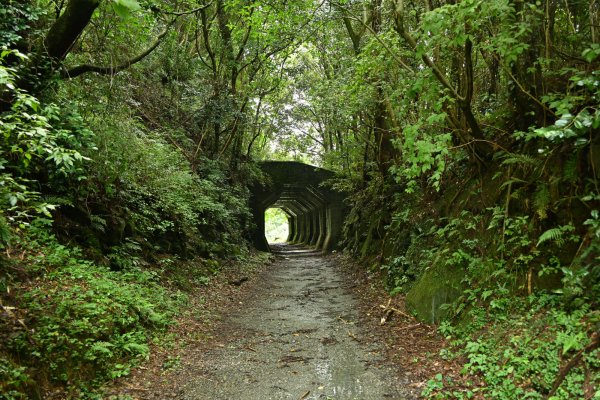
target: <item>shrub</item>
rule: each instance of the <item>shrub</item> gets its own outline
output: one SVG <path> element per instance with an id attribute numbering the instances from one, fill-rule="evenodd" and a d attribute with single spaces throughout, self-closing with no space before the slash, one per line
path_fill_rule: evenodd
<path id="1" fill-rule="evenodd" d="M 21 242 L 21 249 L 26 256 L 23 261 L 32 276 L 36 276 L 31 283 L 17 292 L 15 301 L 26 314 L 22 322 L 25 329 L 18 329 L 7 344 L 7 349 L 24 363 L 11 367 L 4 363 L 5 374 L 14 376 L 12 386 L 18 388 L 18 383 L 27 381 L 20 375 L 43 376 L 52 383 L 73 385 L 77 389 L 85 389 L 97 382 L 127 374 L 131 366 L 149 355 L 149 343 L 155 332 L 163 330 L 172 322 L 172 318 L 186 299 L 182 294 L 171 295 L 159 283 L 156 275 L 148 271 L 132 268 L 122 272 L 115 272 L 82 259 L 81 251 L 61 245 L 36 222 Z"/>

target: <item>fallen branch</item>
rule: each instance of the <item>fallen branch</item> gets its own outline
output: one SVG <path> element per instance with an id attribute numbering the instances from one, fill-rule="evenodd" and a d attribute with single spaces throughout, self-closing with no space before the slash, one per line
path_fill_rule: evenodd
<path id="1" fill-rule="evenodd" d="M 410 325 L 397 329 L 398 331 L 411 329 L 421 326 L 421 323 L 417 323 L 417 324 Z"/>
<path id="2" fill-rule="evenodd" d="M 141 391 L 145 392 L 150 391 L 150 389 L 144 388 L 139 387 L 127 386 L 127 390 L 136 391 Z"/>
<path id="3" fill-rule="evenodd" d="M 391 317 L 394 311 L 390 309 L 384 311 L 384 315 L 382 316 L 380 321 L 380 325 L 384 325 Z"/>
<path id="4" fill-rule="evenodd" d="M 308 391 L 306 391 L 299 399 L 299 400 L 303 400 L 310 394 L 310 390 Z"/>
<path id="5" fill-rule="evenodd" d="M 384 314 L 382 318 L 381 317 L 380 325 L 383 325 L 390 319 L 394 312 L 399 314 L 407 318 L 412 319 L 412 317 L 408 314 L 396 308 L 391 306 L 391 299 L 389 299 L 387 304 L 385 305 L 380 305 L 380 309 L 381 307 L 384 311 Z"/>
<path id="6" fill-rule="evenodd" d="M 340 316 L 338 316 L 337 319 L 344 323 L 348 325 L 349 324 L 353 325 L 354 323 L 355 322 L 348 321 L 343 318 Z"/>
<path id="7" fill-rule="evenodd" d="M 578 352 L 565 366 L 561 368 L 557 377 L 549 393 L 545 396 L 545 400 L 551 398 L 556 392 L 572 368 L 574 368 L 581 360 L 584 354 L 590 352 L 594 350 L 600 346 L 600 332 L 594 332 L 591 337 L 592 341 L 588 346 Z"/>

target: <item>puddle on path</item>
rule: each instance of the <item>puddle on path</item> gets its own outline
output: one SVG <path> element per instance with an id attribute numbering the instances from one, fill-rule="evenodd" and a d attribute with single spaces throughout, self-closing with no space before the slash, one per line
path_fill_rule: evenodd
<path id="1" fill-rule="evenodd" d="M 330 261 L 316 253 L 294 247 L 284 247 L 263 282 L 257 286 L 253 303 L 241 305 L 239 311 L 226 317 L 223 335 L 234 338 L 223 347 L 214 349 L 204 355 L 203 366 L 195 381 L 189 382 L 179 400 L 213 400 L 322 399 L 351 400 L 408 399 L 402 392 L 397 372 L 379 364 L 381 348 L 375 343 L 368 343 L 368 339 L 361 337 L 359 329 L 354 325 L 357 319 L 356 300 L 348 289 L 344 287 L 342 278 L 334 265 Z"/>

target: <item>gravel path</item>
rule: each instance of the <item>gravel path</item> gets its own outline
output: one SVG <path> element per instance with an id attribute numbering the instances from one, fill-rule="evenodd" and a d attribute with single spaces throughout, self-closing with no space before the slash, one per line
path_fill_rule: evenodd
<path id="1" fill-rule="evenodd" d="M 294 399 L 298 400 L 319 399 L 356 399 L 360 400 L 383 399 L 406 399 L 397 377 L 398 373 L 381 362 L 381 347 L 376 343 L 370 343 L 355 324 L 358 319 L 357 302 L 343 276 L 331 260 L 315 252 L 292 246 L 280 246 L 278 253 L 278 259 L 267 273 L 263 274 L 264 279 L 257 287 L 249 304 L 240 304 L 239 310 L 226 316 L 221 333 L 226 340 L 222 346 L 207 351 L 195 378 L 189 382 L 178 398 L 182 400 L 218 399 L 239 400 Z"/>

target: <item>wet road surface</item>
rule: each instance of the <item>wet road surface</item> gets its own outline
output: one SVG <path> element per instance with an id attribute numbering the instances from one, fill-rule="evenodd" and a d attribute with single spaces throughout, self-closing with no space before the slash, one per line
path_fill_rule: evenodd
<path id="1" fill-rule="evenodd" d="M 358 318 L 357 301 L 333 261 L 313 251 L 293 246 L 279 246 L 275 262 L 255 290 L 252 301 L 248 304 L 241 304 L 238 311 L 225 317 L 221 334 L 227 338 L 222 347 L 216 347 L 203 355 L 202 367 L 196 378 L 188 384 L 179 398 L 183 400 L 217 399 L 237 400 L 298 399 L 338 399 L 343 400 L 406 399 L 395 371 L 381 363 L 381 347 L 376 343 L 369 343 L 369 339 L 361 336 L 361 330 L 355 325 Z"/>

